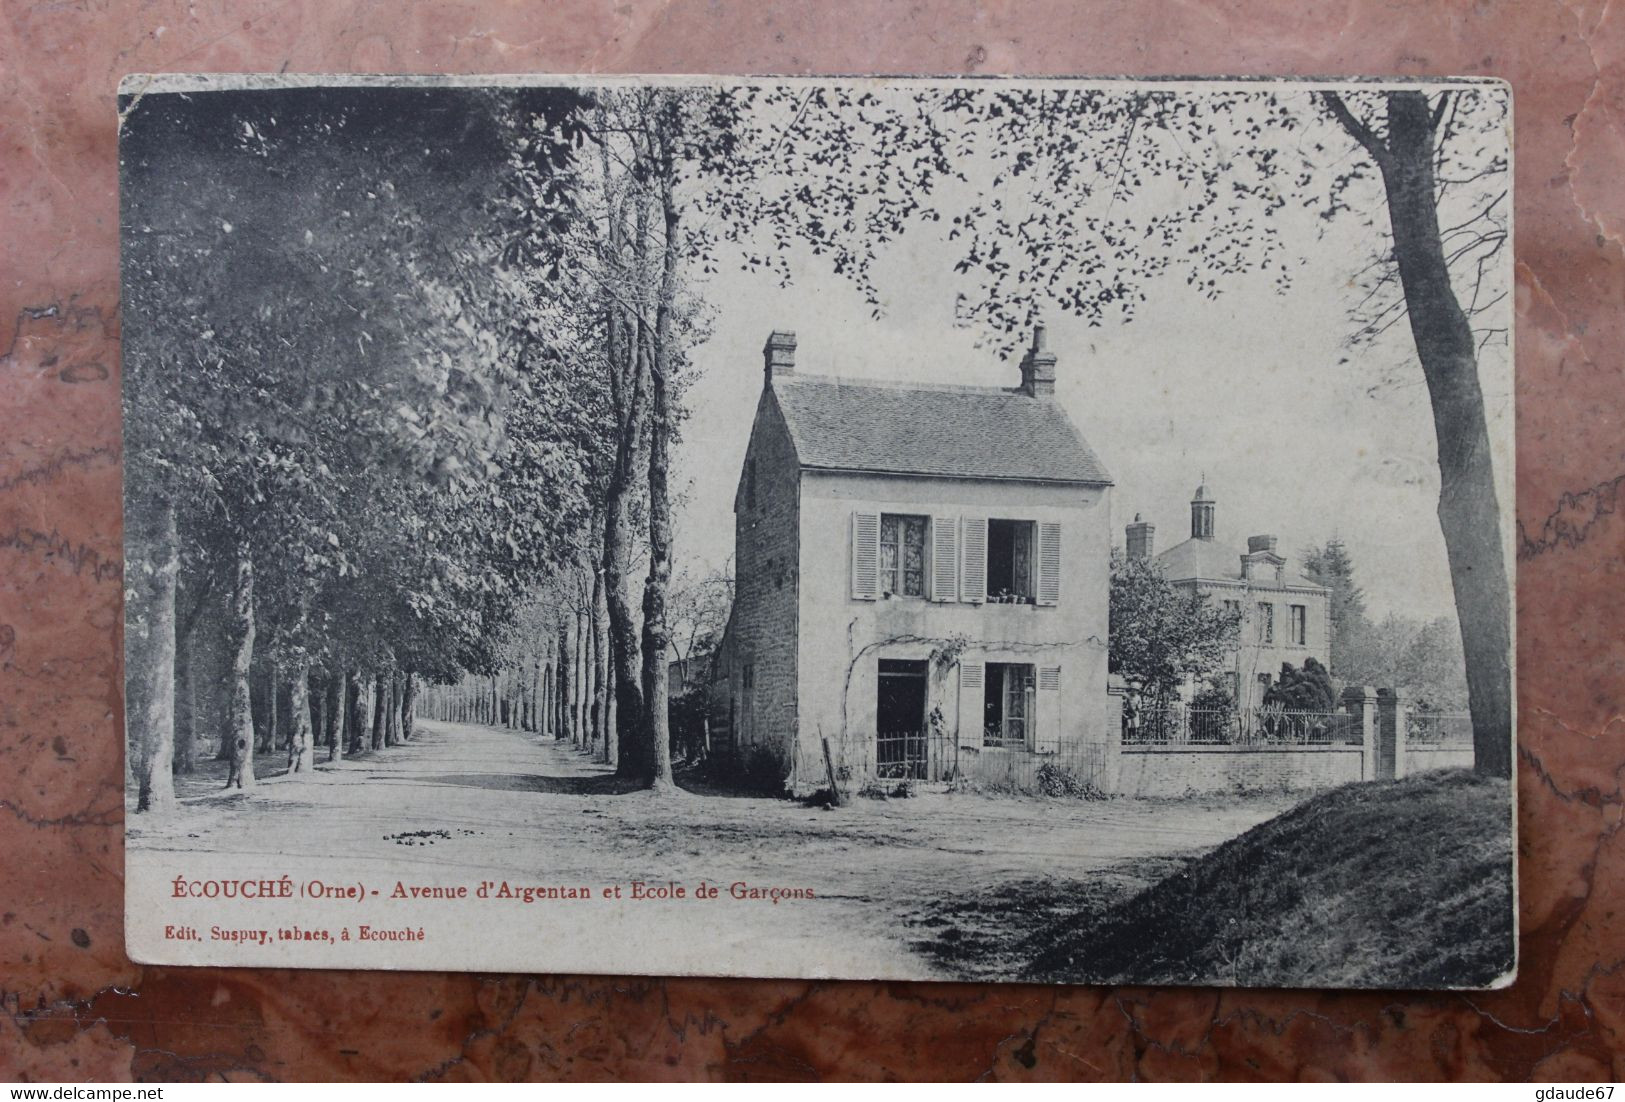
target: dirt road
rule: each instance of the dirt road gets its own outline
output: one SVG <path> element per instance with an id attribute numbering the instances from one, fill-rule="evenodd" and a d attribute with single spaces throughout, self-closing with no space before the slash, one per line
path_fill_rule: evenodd
<path id="1" fill-rule="evenodd" d="M 602 766 L 552 739 L 486 727 L 420 721 L 415 741 L 295 777 L 271 777 L 247 797 L 189 785 L 180 810 L 164 824 L 131 818 L 129 866 L 143 893 L 156 881 L 221 868 L 327 877 L 383 890 L 367 912 L 380 922 L 430 922 L 443 966 L 518 970 L 713 972 L 723 965 L 733 973 L 943 978 L 986 971 L 946 951 L 970 899 L 982 925 L 1033 923 L 1034 886 L 1063 903 L 1079 890 L 1130 891 L 1167 870 L 1169 857 L 1212 846 L 1284 810 L 1291 797 L 1200 806 L 1136 800 L 1084 801 L 936 793 L 825 810 L 770 798 L 629 792 Z M 384 905 L 396 880 L 412 885 L 479 884 L 621 886 L 621 899 L 503 905 Z M 380 967 L 429 967 L 421 947 L 371 947 Z M 633 882 L 683 885 L 685 899 L 630 899 Z M 748 897 L 750 889 L 803 889 L 813 896 L 773 901 Z M 220 963 L 288 963 L 300 958 L 246 959 L 237 948 Z M 132 942 L 157 935 L 132 917 Z M 720 890 L 710 902 L 694 898 L 703 883 Z"/>

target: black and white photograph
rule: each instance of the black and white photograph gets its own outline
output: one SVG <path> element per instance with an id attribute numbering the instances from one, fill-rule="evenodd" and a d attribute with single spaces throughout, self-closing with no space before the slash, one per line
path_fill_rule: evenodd
<path id="1" fill-rule="evenodd" d="M 1045 80 L 905 78 L 136 76 L 120 93 L 125 586 L 126 924 L 130 957 L 154 964 L 1318 988 L 1495 988 L 1516 975 L 1511 92 L 1498 80 Z"/>

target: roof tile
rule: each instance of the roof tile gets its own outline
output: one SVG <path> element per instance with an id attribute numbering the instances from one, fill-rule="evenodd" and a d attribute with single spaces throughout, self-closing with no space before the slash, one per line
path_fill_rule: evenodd
<path id="1" fill-rule="evenodd" d="M 1171 581 L 1199 580 L 1220 581 L 1243 581 L 1241 566 L 1242 552 L 1216 540 L 1190 538 L 1156 555 L 1156 561 L 1166 578 Z M 1283 573 L 1282 584 L 1299 587 L 1319 587 L 1318 583 L 1288 568 Z"/>
<path id="2" fill-rule="evenodd" d="M 773 392 L 788 424 L 802 467 L 955 477 L 1110 484 L 1110 476 L 1061 407 L 1053 400 L 1001 388 L 934 387 L 851 380 L 789 372 L 773 379 Z"/>

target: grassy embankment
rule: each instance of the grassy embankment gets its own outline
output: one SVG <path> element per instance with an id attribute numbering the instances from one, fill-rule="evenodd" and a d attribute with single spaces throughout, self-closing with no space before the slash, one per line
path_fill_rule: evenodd
<path id="1" fill-rule="evenodd" d="M 1388 987 L 1483 987 L 1509 975 L 1514 957 L 1511 831 L 1508 783 L 1452 770 L 1425 774 L 1395 782 L 1351 785 L 1317 796 L 1213 849 L 1131 898 L 1109 909 L 1088 908 L 1052 922 L 1025 941 L 1026 971 L 1032 978 L 1076 982 Z"/>

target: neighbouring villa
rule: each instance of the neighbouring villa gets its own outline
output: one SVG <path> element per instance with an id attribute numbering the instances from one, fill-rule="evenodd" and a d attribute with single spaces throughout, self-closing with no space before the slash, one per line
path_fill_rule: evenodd
<path id="1" fill-rule="evenodd" d="M 1275 534 L 1249 536 L 1245 550 L 1239 550 L 1216 537 L 1216 505 L 1205 482 L 1196 489 L 1190 504 L 1190 537 L 1154 556 L 1155 527 L 1138 516 L 1126 528 L 1126 547 L 1129 558 L 1154 558 L 1166 578 L 1178 588 L 1206 597 L 1215 605 L 1240 613 L 1241 629 L 1222 675 L 1231 698 L 1241 708 L 1257 707 L 1284 663 L 1301 666 L 1309 657 L 1329 666 L 1329 590 L 1289 568 L 1288 561 L 1279 551 Z"/>

